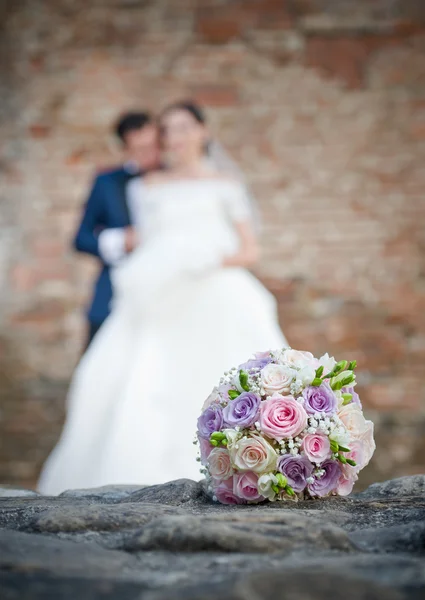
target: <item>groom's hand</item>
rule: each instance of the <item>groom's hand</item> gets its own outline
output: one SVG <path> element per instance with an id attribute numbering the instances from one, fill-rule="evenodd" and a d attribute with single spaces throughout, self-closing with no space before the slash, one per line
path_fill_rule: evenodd
<path id="1" fill-rule="evenodd" d="M 125 228 L 125 249 L 126 253 L 130 253 L 135 249 L 139 242 L 138 235 L 136 229 L 132 226 L 128 226 L 130 227 Z"/>

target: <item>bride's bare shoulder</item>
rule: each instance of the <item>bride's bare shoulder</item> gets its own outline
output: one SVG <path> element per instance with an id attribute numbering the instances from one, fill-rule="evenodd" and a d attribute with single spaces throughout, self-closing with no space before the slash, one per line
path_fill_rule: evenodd
<path id="1" fill-rule="evenodd" d="M 163 171 L 154 171 L 144 176 L 143 180 L 145 185 L 151 186 L 159 184 L 166 182 L 170 180 L 170 178 L 169 174 Z"/>

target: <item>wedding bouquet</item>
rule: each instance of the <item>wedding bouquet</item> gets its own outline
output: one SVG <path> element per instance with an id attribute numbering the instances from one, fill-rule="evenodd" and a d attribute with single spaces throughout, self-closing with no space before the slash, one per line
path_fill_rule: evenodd
<path id="1" fill-rule="evenodd" d="M 199 460 L 207 479 L 208 489 L 214 500 L 226 504 L 256 503 L 268 500 L 294 500 L 332 495 L 346 495 L 350 493 L 361 469 L 367 465 L 374 453 L 373 423 L 364 418 L 360 399 L 355 390 L 356 380 L 355 373 L 356 361 L 337 361 L 326 354 L 317 360 L 311 353 L 288 349 L 255 354 L 254 358 L 226 373 L 206 401 L 198 421 Z"/>

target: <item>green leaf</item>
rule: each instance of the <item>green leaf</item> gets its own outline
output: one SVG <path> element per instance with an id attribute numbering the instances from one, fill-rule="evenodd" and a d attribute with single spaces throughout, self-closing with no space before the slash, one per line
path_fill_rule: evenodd
<path id="1" fill-rule="evenodd" d="M 210 440 L 214 439 L 218 441 L 220 441 L 226 437 L 227 436 L 223 433 L 218 431 L 217 432 L 213 432 L 210 437 Z"/>
<path id="2" fill-rule="evenodd" d="M 339 454 L 337 458 L 338 458 L 338 459 L 342 464 L 346 464 L 347 462 L 347 460 L 343 455 Z"/>
<path id="3" fill-rule="evenodd" d="M 331 382 L 331 386 L 332 390 L 337 391 L 341 390 L 343 386 L 343 383 L 339 381 L 334 381 L 336 382 Z"/>
<path id="4" fill-rule="evenodd" d="M 331 378 L 336 374 L 331 371 L 332 372 L 330 372 L 322 377 L 322 379 L 327 379 Z"/>
<path id="5" fill-rule="evenodd" d="M 216 448 L 219 444 L 219 442 L 217 440 L 211 439 L 210 441 L 211 445 L 215 446 Z"/>
<path id="6" fill-rule="evenodd" d="M 317 387 L 321 385 L 323 383 L 321 378 L 316 378 L 318 377 L 314 378 L 311 384 L 311 386 Z"/>
<path id="7" fill-rule="evenodd" d="M 223 439 L 221 442 L 221 443 L 223 446 L 227 446 L 228 444 L 228 443 L 227 439 Z"/>
<path id="8" fill-rule="evenodd" d="M 285 489 L 286 493 L 291 496 L 295 496 L 295 493 L 292 487 L 288 485 L 287 485 Z"/>
<path id="9" fill-rule="evenodd" d="M 356 360 L 354 360 L 350 362 L 348 366 L 348 370 L 354 371 L 353 370 L 357 367 L 357 363 Z"/>
<path id="10" fill-rule="evenodd" d="M 237 390 L 234 390 L 232 389 L 228 391 L 228 395 L 231 400 L 233 400 L 239 396 L 240 394 L 241 393 Z"/>
<path id="11" fill-rule="evenodd" d="M 323 373 L 324 369 L 324 368 L 325 367 L 321 366 L 316 370 L 316 377 L 319 378 L 320 378 Z"/>
<path id="12" fill-rule="evenodd" d="M 354 466 L 352 467 L 356 466 L 356 462 L 354 460 L 350 459 L 347 458 L 346 461 L 349 465 Z"/>
<path id="13" fill-rule="evenodd" d="M 272 484 L 271 487 L 273 491 L 277 494 L 281 493 L 280 492 L 280 490 L 278 486 L 274 484 Z"/>
<path id="14" fill-rule="evenodd" d="M 249 383 L 249 375 L 247 371 L 241 370 L 239 373 L 239 381 L 241 386 L 245 391 L 249 391 L 250 390 Z"/>

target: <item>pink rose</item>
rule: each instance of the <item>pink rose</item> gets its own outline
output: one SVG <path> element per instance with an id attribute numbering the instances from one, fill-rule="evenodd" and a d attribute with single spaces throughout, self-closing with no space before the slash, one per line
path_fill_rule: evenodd
<path id="1" fill-rule="evenodd" d="M 277 459 L 277 454 L 272 446 L 263 438 L 254 434 L 250 435 L 239 440 L 235 443 L 231 445 L 229 449 L 232 462 L 237 469 L 243 471 L 252 471 L 259 473 L 275 470 Z"/>
<path id="2" fill-rule="evenodd" d="M 220 503 L 225 504 L 242 504 L 243 500 L 234 494 L 233 489 L 233 477 L 221 482 L 214 490 L 214 496 Z"/>
<path id="3" fill-rule="evenodd" d="M 364 455 L 363 460 L 364 458 L 363 466 L 360 468 L 364 468 L 370 461 L 374 453 L 376 446 L 374 439 L 374 425 L 372 421 L 366 420 L 366 428 L 358 438 L 362 442 L 363 446 Z"/>
<path id="4" fill-rule="evenodd" d="M 302 442 L 302 447 L 305 454 L 310 461 L 317 464 L 321 464 L 325 460 L 331 456 L 331 451 L 329 439 L 325 434 L 319 433 L 314 434 L 309 434 L 305 436 Z"/>
<path id="5" fill-rule="evenodd" d="M 245 500 L 250 501 L 258 501 L 264 499 L 261 495 L 258 490 L 258 475 L 252 472 L 243 472 L 235 475 L 233 479 L 233 490 L 235 495 Z"/>
<path id="6" fill-rule="evenodd" d="M 261 379 L 262 385 L 267 395 L 272 395 L 275 393 L 290 395 L 290 389 L 292 382 L 296 379 L 297 371 L 289 366 L 286 366 L 278 364 L 270 363 L 263 368 L 261 372 Z"/>
<path id="7" fill-rule="evenodd" d="M 303 431 L 307 424 L 307 414 L 302 405 L 296 401 L 291 397 L 283 397 L 275 394 L 274 396 L 261 403 L 260 423 L 261 429 L 264 433 L 280 442 L 284 438 L 297 436 Z"/>
<path id="8" fill-rule="evenodd" d="M 354 461 L 357 464 L 354 466 L 347 464 L 342 465 L 342 470 L 345 477 L 350 478 L 354 477 L 358 471 L 364 468 L 366 464 L 366 455 L 364 445 L 362 441 L 357 439 L 352 438 L 347 447 L 350 449 L 350 452 L 344 454 L 345 457 Z"/>
<path id="9" fill-rule="evenodd" d="M 224 448 L 214 448 L 210 453 L 208 459 L 208 469 L 211 476 L 216 479 L 225 480 L 229 479 L 233 475 L 233 470 L 230 459 L 229 451 Z"/>
<path id="10" fill-rule="evenodd" d="M 338 482 L 338 484 L 336 490 L 337 494 L 341 496 L 345 496 L 349 495 L 352 491 L 354 484 L 357 479 L 357 475 L 355 475 L 351 478 L 347 478 L 344 474 L 342 474 Z"/>
<path id="11" fill-rule="evenodd" d="M 198 436 L 200 451 L 201 464 L 205 465 L 207 464 L 207 460 L 213 448 L 209 441 L 205 439 Z"/>

